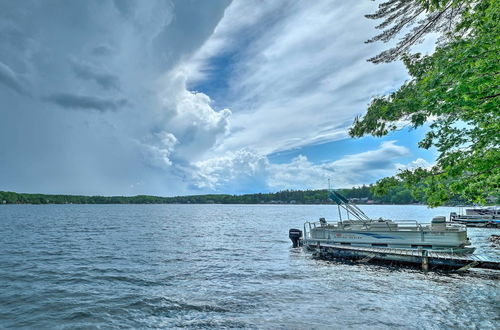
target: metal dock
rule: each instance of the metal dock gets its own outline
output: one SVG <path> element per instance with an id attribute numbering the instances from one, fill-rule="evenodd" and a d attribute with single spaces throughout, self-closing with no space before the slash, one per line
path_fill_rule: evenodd
<path id="1" fill-rule="evenodd" d="M 330 244 L 316 240 L 305 240 L 301 243 L 307 248 L 316 252 L 316 256 L 326 259 L 332 259 L 355 260 L 362 263 L 375 262 L 389 263 L 408 264 L 419 266 L 424 270 L 435 269 L 454 269 L 460 271 L 465 271 L 471 268 L 476 268 L 500 270 L 500 261 L 493 261 L 481 256 L 472 254 L 467 255 L 443 252 L 424 250 L 393 248 L 365 247 Z"/>

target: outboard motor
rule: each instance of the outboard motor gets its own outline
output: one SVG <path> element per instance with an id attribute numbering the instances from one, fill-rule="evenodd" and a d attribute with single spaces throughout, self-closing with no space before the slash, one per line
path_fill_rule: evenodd
<path id="1" fill-rule="evenodd" d="M 300 244 L 300 239 L 302 236 L 302 231 L 298 229 L 290 229 L 289 232 L 289 237 L 291 240 L 293 244 L 293 248 L 297 248 Z"/>

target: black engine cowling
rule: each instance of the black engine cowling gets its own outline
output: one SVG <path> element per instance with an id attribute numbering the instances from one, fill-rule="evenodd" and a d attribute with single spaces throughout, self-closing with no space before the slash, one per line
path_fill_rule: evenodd
<path id="1" fill-rule="evenodd" d="M 289 237 L 292 241 L 293 245 L 294 248 L 298 247 L 300 243 L 300 239 L 302 236 L 302 231 L 298 229 L 293 229 L 293 228 L 289 230 Z"/>

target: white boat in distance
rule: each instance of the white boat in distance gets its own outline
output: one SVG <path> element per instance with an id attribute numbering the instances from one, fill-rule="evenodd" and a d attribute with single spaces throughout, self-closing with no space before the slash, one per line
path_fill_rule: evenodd
<path id="1" fill-rule="evenodd" d="M 446 217 L 442 216 L 433 218 L 430 224 L 421 224 L 414 220 L 403 220 L 371 219 L 360 209 L 355 205 L 349 202 L 344 196 L 333 190 L 329 190 L 329 196 L 338 206 L 340 221 L 333 223 L 328 223 L 324 218 L 320 218 L 318 222 L 305 222 L 303 237 L 299 230 L 292 229 L 289 234 L 295 246 L 301 243 L 308 248 L 317 245 L 346 245 L 364 247 L 393 248 L 443 251 L 460 254 L 473 254 L 474 248 L 470 247 L 470 242 L 467 236 L 467 230 L 464 225 L 446 222 Z M 347 219 L 342 220 L 342 212 L 346 215 Z"/>

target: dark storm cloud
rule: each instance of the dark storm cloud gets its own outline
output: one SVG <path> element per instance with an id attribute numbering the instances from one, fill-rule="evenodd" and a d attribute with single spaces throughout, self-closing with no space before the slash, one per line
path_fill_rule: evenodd
<path id="1" fill-rule="evenodd" d="M 210 108 L 203 108 L 209 100 L 191 103 L 190 99 L 195 97 L 185 90 L 182 80 L 170 84 L 164 78 L 205 42 L 223 15 L 227 1 L 201 2 L 159 0 L 137 1 L 90 0 L 86 1 L 42 0 L 0 1 L 0 190 L 31 192 L 97 194 L 180 194 L 185 185 L 173 176 L 169 167 L 150 167 L 144 153 L 149 150 L 166 165 L 174 148 L 179 147 L 172 132 L 181 136 L 194 120 L 203 129 L 216 113 Z M 173 125 L 170 120 L 177 115 L 175 102 L 166 106 L 165 102 L 179 99 L 179 95 L 185 100 L 185 119 Z M 158 127 L 160 134 L 151 134 Z M 57 107 L 67 111 L 53 111 Z"/>
<path id="2" fill-rule="evenodd" d="M 113 2 L 116 8 L 120 13 L 122 15 L 127 18 L 133 15 L 134 7 L 134 3 L 135 4 L 133 0 L 113 0 Z"/>
<path id="3" fill-rule="evenodd" d="M 12 22 L 6 20 L 0 23 L 0 40 L 2 44 L 10 46 L 13 49 L 17 51 L 22 51 L 29 47 L 30 40 L 22 33 L 16 25 Z"/>
<path id="4" fill-rule="evenodd" d="M 0 84 L 2 84 L 6 87 L 18 93 L 23 95 L 26 94 L 26 91 L 21 80 L 18 75 L 11 68 L 5 64 L 1 62 L 0 63 Z"/>
<path id="5" fill-rule="evenodd" d="M 112 89 L 119 90 L 119 84 L 118 77 L 112 74 L 100 71 L 97 67 L 85 62 L 74 60 L 72 63 L 72 68 L 76 76 L 82 79 L 87 80 L 93 81 L 103 88 L 106 89 Z"/>
<path id="6" fill-rule="evenodd" d="M 127 100 L 123 99 L 104 99 L 99 97 L 79 95 L 73 94 L 62 93 L 58 94 L 54 94 L 47 97 L 46 100 L 67 109 L 97 110 L 101 112 L 110 111 L 114 111 L 118 110 L 122 108 L 128 104 Z"/>
<path id="7" fill-rule="evenodd" d="M 110 46 L 108 45 L 101 45 L 94 47 L 91 52 L 93 55 L 98 56 L 105 56 L 113 54 L 115 50 Z"/>

